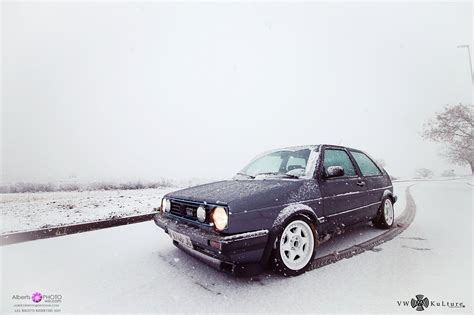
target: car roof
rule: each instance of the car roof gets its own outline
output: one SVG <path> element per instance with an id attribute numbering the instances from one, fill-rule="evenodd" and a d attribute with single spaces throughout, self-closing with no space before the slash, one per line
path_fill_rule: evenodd
<path id="1" fill-rule="evenodd" d="M 316 152 L 319 148 L 319 145 L 301 145 L 297 146 L 292 146 L 286 147 L 276 148 L 266 151 L 267 153 L 279 151 L 297 151 L 307 149 L 312 150 L 316 150 Z"/>
<path id="2" fill-rule="evenodd" d="M 322 144 L 319 146 L 329 147 L 333 147 L 346 149 L 352 151 L 358 151 L 362 152 L 361 150 L 349 147 L 339 145 L 327 144 Z"/>
<path id="3" fill-rule="evenodd" d="M 358 151 L 362 152 L 361 150 L 349 147 L 339 145 L 331 144 L 315 144 L 313 145 L 303 145 L 286 147 L 271 149 L 273 150 L 266 151 L 266 153 L 270 153 L 270 152 L 286 150 L 291 151 L 296 151 L 306 149 L 314 150 L 319 151 L 320 148 L 324 146 L 325 147 L 329 147 L 345 149 L 352 151 Z"/>

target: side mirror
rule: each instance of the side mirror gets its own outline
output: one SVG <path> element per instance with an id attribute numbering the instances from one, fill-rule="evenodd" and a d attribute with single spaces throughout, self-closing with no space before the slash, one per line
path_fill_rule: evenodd
<path id="1" fill-rule="evenodd" d="M 325 171 L 325 177 L 329 178 L 332 177 L 337 177 L 344 176 L 344 168 L 341 166 L 329 166 Z"/>

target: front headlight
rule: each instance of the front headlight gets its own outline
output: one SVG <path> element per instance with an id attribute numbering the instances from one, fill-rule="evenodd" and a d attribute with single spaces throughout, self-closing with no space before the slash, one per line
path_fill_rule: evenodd
<path id="1" fill-rule="evenodd" d="M 213 210 L 212 215 L 212 220 L 217 230 L 221 231 L 225 229 L 227 227 L 228 221 L 228 215 L 226 210 L 222 207 L 217 207 Z"/>
<path id="2" fill-rule="evenodd" d="M 169 212 L 171 207 L 171 203 L 169 199 L 165 198 L 162 198 L 161 208 L 162 212 Z"/>

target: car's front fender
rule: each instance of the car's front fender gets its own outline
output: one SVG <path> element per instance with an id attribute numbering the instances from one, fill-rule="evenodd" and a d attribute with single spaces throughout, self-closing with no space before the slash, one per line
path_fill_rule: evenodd
<path id="1" fill-rule="evenodd" d="M 272 229 L 278 229 L 283 223 L 287 221 L 287 219 L 296 214 L 302 214 L 308 216 L 310 220 L 314 221 L 317 224 L 321 223 L 320 219 L 312 208 L 305 204 L 299 203 L 294 203 L 289 205 L 288 205 L 281 210 L 278 215 L 273 224 Z"/>

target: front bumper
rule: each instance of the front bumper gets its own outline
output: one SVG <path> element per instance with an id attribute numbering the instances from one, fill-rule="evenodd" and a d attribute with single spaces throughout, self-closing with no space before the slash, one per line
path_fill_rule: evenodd
<path id="1" fill-rule="evenodd" d="M 154 218 L 156 225 L 163 229 L 167 234 L 169 230 L 188 236 L 191 240 L 193 247 L 192 249 L 182 245 L 174 241 L 174 243 L 187 252 L 218 267 L 220 269 L 233 269 L 234 266 L 261 262 L 267 243 L 269 234 L 268 230 L 262 230 L 238 234 L 224 236 L 212 231 L 207 231 L 189 223 L 183 222 L 180 218 L 170 214 L 158 213 Z"/>

